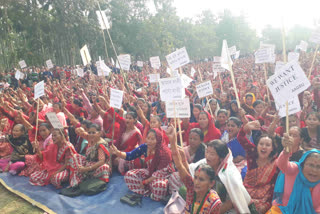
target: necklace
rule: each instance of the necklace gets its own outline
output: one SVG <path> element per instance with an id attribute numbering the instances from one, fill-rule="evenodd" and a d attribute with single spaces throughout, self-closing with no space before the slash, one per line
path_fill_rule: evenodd
<path id="1" fill-rule="evenodd" d="M 203 197 L 202 201 L 199 206 L 197 210 L 196 214 L 199 214 L 205 201 L 207 200 L 210 195 L 210 190 L 208 190 L 208 191 L 204 197 Z M 191 211 L 191 214 L 195 213 L 193 212 L 194 208 L 194 205 L 196 201 L 196 192 L 194 195 Z"/>

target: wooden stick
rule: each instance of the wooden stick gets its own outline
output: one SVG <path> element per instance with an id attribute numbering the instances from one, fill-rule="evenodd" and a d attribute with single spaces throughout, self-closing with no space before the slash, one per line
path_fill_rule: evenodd
<path id="1" fill-rule="evenodd" d="M 308 79 L 310 79 L 313 67 L 317 54 L 318 48 L 319 48 L 319 44 L 317 44 L 316 49 L 314 53 L 314 54 L 311 66 L 309 72 Z"/>
<path id="2" fill-rule="evenodd" d="M 178 119 L 178 126 L 179 132 L 180 144 L 181 148 L 183 145 L 182 132 L 181 127 L 181 123 L 179 117 Z"/>
<path id="3" fill-rule="evenodd" d="M 220 84 L 222 94 L 223 92 L 223 87 L 220 73 L 219 71 L 218 73 Z"/>
<path id="4" fill-rule="evenodd" d="M 114 108 L 113 118 L 112 131 L 112 143 L 113 145 L 114 135 L 115 121 L 115 110 Z"/>
<path id="5" fill-rule="evenodd" d="M 105 37 L 104 30 L 102 30 L 103 37 L 105 49 L 107 59 L 109 59 L 107 48 L 106 41 Z M 100 10 L 100 12 L 101 12 L 101 11 Z M 101 16 L 102 16 L 102 15 L 101 14 Z"/>
<path id="6" fill-rule="evenodd" d="M 264 67 L 265 79 L 266 83 L 268 78 L 267 75 L 266 65 L 264 62 Z M 268 102 L 270 102 L 270 96 L 268 86 L 267 88 L 267 92 Z"/>
<path id="7" fill-rule="evenodd" d="M 176 132 L 177 125 L 176 116 L 176 112 L 175 109 L 176 111 L 175 106 L 175 101 L 173 101 L 174 113 L 174 118 L 175 130 Z M 176 136 L 177 138 L 177 135 Z"/>
<path id="8" fill-rule="evenodd" d="M 238 94 L 237 92 L 237 88 L 236 87 L 234 75 L 232 67 L 233 66 L 229 63 L 231 77 L 232 79 L 233 87 L 235 94 L 238 107 L 240 109 L 241 107 Z"/>
<path id="9" fill-rule="evenodd" d="M 38 143 L 37 141 L 37 137 L 38 125 L 38 120 L 39 106 L 39 102 L 40 98 L 38 98 L 37 101 L 37 106 L 36 119 L 36 123 L 35 138 L 35 142 Z M 34 148 L 33 151 L 34 152 L 35 152 Z"/>

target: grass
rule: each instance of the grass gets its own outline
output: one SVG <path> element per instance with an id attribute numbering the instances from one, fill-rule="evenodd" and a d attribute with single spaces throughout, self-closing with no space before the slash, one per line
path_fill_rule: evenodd
<path id="1" fill-rule="evenodd" d="M 9 191 L 1 184 L 0 185 L 0 213 L 3 214 L 42 214 L 45 212 L 43 211 L 37 207 L 33 206 L 33 205 L 22 198 L 14 194 Z"/>

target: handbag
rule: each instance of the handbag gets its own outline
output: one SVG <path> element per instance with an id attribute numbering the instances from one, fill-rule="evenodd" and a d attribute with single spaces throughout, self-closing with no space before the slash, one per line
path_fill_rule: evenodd
<path id="1" fill-rule="evenodd" d="M 107 186 L 107 183 L 97 178 L 90 178 L 80 183 L 80 185 L 79 185 L 81 193 L 85 194 L 86 195 L 95 195 L 101 192 L 106 190 Z"/>
<path id="2" fill-rule="evenodd" d="M 181 197 L 177 191 L 174 191 L 169 201 L 165 207 L 164 209 L 164 213 L 167 214 L 184 214 L 185 212 L 185 208 L 186 204 L 185 200 Z"/>
<path id="3" fill-rule="evenodd" d="M 126 194 L 126 195 L 120 198 L 120 202 L 125 203 L 131 206 L 141 205 L 139 206 L 141 206 L 142 199 L 142 195 L 136 194 Z"/>

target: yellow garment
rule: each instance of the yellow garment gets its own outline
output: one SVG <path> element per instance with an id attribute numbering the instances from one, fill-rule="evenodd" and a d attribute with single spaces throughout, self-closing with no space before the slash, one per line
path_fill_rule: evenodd
<path id="1" fill-rule="evenodd" d="M 246 104 L 246 97 L 248 94 L 252 95 L 253 99 L 252 97 L 252 103 L 249 107 L 252 108 L 254 107 L 252 105 L 256 100 L 254 93 L 247 93 L 244 97 L 243 99 L 245 104 Z"/>
<path id="2" fill-rule="evenodd" d="M 282 213 L 279 207 L 277 206 L 272 206 L 271 209 L 265 214 L 282 214 Z"/>

